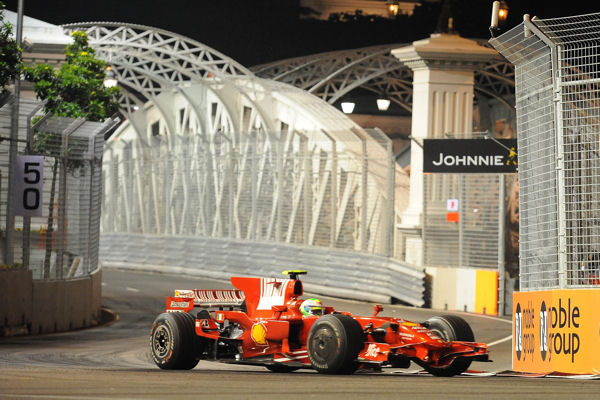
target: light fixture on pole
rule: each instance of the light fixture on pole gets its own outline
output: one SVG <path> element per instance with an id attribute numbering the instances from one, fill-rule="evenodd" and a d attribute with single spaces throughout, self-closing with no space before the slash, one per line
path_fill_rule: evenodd
<path id="1" fill-rule="evenodd" d="M 489 30 L 493 38 L 495 33 L 500 29 L 499 26 L 504 24 L 508 17 L 509 7 L 505 1 L 494 1 L 493 3 L 491 21 Z"/>
<path id="2" fill-rule="evenodd" d="M 508 16 L 509 8 L 506 2 L 504 1 L 500 1 L 500 4 L 498 12 L 498 17 L 500 25 L 502 25 L 507 20 Z"/>
<path id="3" fill-rule="evenodd" d="M 103 82 L 103 85 L 107 88 L 109 88 L 117 86 L 118 82 L 115 75 L 114 71 L 113 71 L 111 66 L 107 66 L 105 69 L 105 78 Z"/>
<path id="4" fill-rule="evenodd" d="M 353 111 L 355 107 L 355 103 L 350 101 L 342 101 L 341 104 L 342 111 L 347 114 L 351 114 Z"/>
<path id="5" fill-rule="evenodd" d="M 382 97 L 376 99 L 377 107 L 379 111 L 387 111 L 389 107 L 391 102 L 388 98 Z"/>
<path id="6" fill-rule="evenodd" d="M 393 18 L 396 17 L 399 11 L 399 2 L 396 0 L 387 0 L 386 2 L 386 6 L 388 11 L 388 15 Z"/>

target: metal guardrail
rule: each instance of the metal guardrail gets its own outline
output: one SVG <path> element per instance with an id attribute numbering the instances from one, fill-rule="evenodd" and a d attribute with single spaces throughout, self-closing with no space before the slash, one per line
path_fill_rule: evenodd
<path id="1" fill-rule="evenodd" d="M 165 236 L 122 233 L 103 233 L 100 242 L 100 257 L 103 266 L 199 276 L 222 280 L 227 280 L 234 275 L 268 276 L 279 277 L 284 269 L 306 269 L 308 274 L 303 280 L 306 291 L 339 297 L 387 303 L 397 300 L 415 306 L 423 306 L 425 272 L 390 258 L 369 254 L 323 248 L 295 246 L 272 242 L 260 242 L 206 238 L 187 236 Z"/>

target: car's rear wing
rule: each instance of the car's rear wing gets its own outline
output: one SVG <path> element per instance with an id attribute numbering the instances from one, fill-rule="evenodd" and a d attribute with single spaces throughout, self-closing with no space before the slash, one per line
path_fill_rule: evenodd
<path id="1" fill-rule="evenodd" d="M 192 290 L 175 290 L 175 297 L 180 298 L 190 298 L 194 300 L 194 306 L 205 307 L 241 307 L 245 299 L 243 291 L 235 289 L 219 289 L 215 290 L 211 289 L 194 289 Z"/>

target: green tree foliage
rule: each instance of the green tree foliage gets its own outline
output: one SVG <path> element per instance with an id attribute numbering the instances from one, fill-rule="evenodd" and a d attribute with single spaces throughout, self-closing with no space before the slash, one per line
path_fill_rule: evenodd
<path id="1" fill-rule="evenodd" d="M 17 45 L 16 41 L 11 36 L 13 31 L 11 25 L 4 21 L 4 4 L 0 1 L 0 92 L 6 91 L 6 86 L 12 82 L 20 74 L 22 67 L 21 49 Z"/>
<path id="2" fill-rule="evenodd" d="M 47 64 L 39 64 L 24 69 L 26 79 L 34 83 L 34 90 L 39 99 L 46 100 L 45 111 L 50 112 L 55 115 L 76 118 L 80 117 L 92 121 L 101 121 L 110 117 L 118 111 L 118 104 L 114 99 L 119 92 L 119 87 L 107 88 L 103 85 L 106 63 L 96 58 L 94 49 L 89 46 L 87 35 L 83 32 L 77 31 L 72 33 L 73 44 L 67 46 L 65 51 L 66 61 L 58 70 Z"/>

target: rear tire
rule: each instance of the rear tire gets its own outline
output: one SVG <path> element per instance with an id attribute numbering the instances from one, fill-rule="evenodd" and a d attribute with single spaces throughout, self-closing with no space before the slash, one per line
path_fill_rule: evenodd
<path id="1" fill-rule="evenodd" d="M 309 332 L 307 344 L 308 356 L 314 369 L 320 373 L 331 374 L 351 374 L 356 371 L 359 365 L 356 359 L 364 344 L 364 334 L 360 324 L 351 317 L 343 314 L 328 314 L 321 317 L 314 323 Z"/>
<path id="2" fill-rule="evenodd" d="M 195 318 L 187 313 L 173 312 L 160 314 L 155 320 L 151 330 L 150 337 L 151 356 L 158 367 L 162 369 L 183 370 L 188 370 L 194 368 L 198 362 L 199 349 L 200 339 L 196 336 L 194 326 Z"/>
<path id="3" fill-rule="evenodd" d="M 470 326 L 463 318 L 453 315 L 432 317 L 426 321 L 426 325 L 429 329 L 437 334 L 443 341 L 456 341 L 475 342 L 474 335 Z M 448 377 L 460 374 L 468 369 L 472 362 L 472 358 L 456 358 L 449 366 L 442 368 L 431 367 L 425 364 L 421 364 L 427 371 L 436 376 Z"/>

